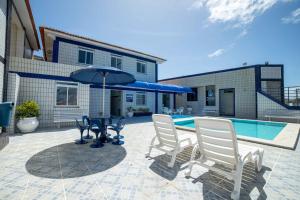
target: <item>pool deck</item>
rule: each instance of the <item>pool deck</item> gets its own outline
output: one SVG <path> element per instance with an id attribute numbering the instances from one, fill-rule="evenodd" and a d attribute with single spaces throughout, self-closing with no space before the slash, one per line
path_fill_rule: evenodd
<path id="1" fill-rule="evenodd" d="M 259 138 L 249 137 L 245 136 L 237 135 L 237 139 L 245 141 L 252 142 L 269 145 L 288 149 L 295 149 L 299 138 L 300 124 L 292 123 L 287 123 L 287 124 L 274 139 L 275 140 L 267 140 Z M 195 132 L 195 128 L 186 127 L 177 125 L 176 126 L 177 129 Z M 183 121 L 188 120 L 192 120 L 196 117 L 190 117 L 186 118 L 174 119 L 175 122 Z M 262 121 L 265 122 L 269 122 L 267 121 Z"/>
<path id="2" fill-rule="evenodd" d="M 125 146 L 115 146 L 108 144 L 99 149 L 90 149 L 89 144 L 81 145 L 75 145 L 74 140 L 79 138 L 79 131 L 73 128 L 47 129 L 28 134 L 16 134 L 10 137 L 9 144 L 0 151 L 0 199 L 6 200 L 23 199 L 34 199 L 38 200 L 51 199 L 65 200 L 88 199 L 148 200 L 163 200 L 220 199 L 228 199 L 233 186 L 231 182 L 218 175 L 199 166 L 195 166 L 190 179 L 185 178 L 184 174 L 191 152 L 191 148 L 178 155 L 174 168 L 165 167 L 170 158 L 160 151 L 154 150 L 150 158 L 145 158 L 145 153 L 150 142 L 155 133 L 150 117 L 131 118 L 122 133 L 125 137 Z M 261 173 L 255 173 L 252 165 L 246 165 L 243 175 L 241 195 L 241 199 L 268 199 L 275 200 L 283 199 L 298 200 L 300 195 L 300 149 L 299 144 L 294 151 L 261 144 L 238 141 L 246 144 L 264 148 L 265 152 L 263 162 L 263 167 Z"/>

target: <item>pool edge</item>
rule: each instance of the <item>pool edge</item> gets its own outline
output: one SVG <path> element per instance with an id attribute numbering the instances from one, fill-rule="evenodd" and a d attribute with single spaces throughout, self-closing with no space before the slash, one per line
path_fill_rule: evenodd
<path id="1" fill-rule="evenodd" d="M 267 140 L 249 137 L 245 136 L 241 136 L 237 135 L 237 139 L 243 141 L 258 143 L 260 144 L 273 146 L 286 149 L 295 150 L 297 145 L 298 140 L 299 138 L 300 124 L 291 123 L 287 123 L 287 124 L 279 133 L 273 140 Z M 190 131 L 191 132 L 195 132 L 195 128 L 186 127 L 182 126 L 175 125 L 176 128 L 180 130 Z M 173 121 L 175 122 L 189 120 L 196 118 L 194 117 L 189 117 L 191 118 L 187 118 L 177 119 Z"/>

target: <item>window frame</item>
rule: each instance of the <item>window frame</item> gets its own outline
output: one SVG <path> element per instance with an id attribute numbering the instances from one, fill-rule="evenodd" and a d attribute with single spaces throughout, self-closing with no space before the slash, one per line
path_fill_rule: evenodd
<path id="1" fill-rule="evenodd" d="M 216 106 L 216 85 L 207 85 L 205 87 L 205 106 Z M 214 95 L 212 97 L 214 98 L 214 102 L 213 105 L 208 105 L 208 101 L 209 103 L 208 98 L 209 98 L 208 95 L 207 90 L 208 92 L 207 87 L 211 87 L 212 86 L 214 87 Z"/>
<path id="2" fill-rule="evenodd" d="M 89 49 L 82 48 L 78 48 L 78 58 L 77 60 L 78 64 L 91 65 L 93 65 L 94 61 L 94 51 Z M 81 51 L 85 52 L 84 62 L 80 62 L 79 55 L 80 55 L 79 52 Z M 91 53 L 92 56 L 91 63 L 87 63 L 87 59 L 88 59 L 87 53 Z"/>
<path id="3" fill-rule="evenodd" d="M 77 83 L 69 82 L 56 82 L 55 91 L 55 107 L 79 107 L 78 102 L 78 96 L 79 94 L 78 85 Z M 57 95 L 58 95 L 57 91 L 58 87 L 63 87 L 67 88 L 66 105 L 58 105 L 57 102 Z M 76 88 L 76 105 L 69 105 L 69 88 Z"/>
<path id="4" fill-rule="evenodd" d="M 190 102 L 198 101 L 198 87 L 194 87 L 192 88 L 191 88 L 193 92 L 194 93 L 187 93 L 187 101 Z M 193 98 L 190 96 L 193 95 Z M 194 91 L 195 89 L 196 91 L 197 92 Z M 195 93 L 197 94 L 194 94 Z"/>
<path id="5" fill-rule="evenodd" d="M 137 60 L 136 65 L 136 72 L 142 74 L 147 74 L 147 63 L 143 61 Z M 144 68 L 144 72 L 139 72 L 138 69 L 138 63 L 145 66 Z"/>
<path id="6" fill-rule="evenodd" d="M 146 106 L 147 104 L 147 96 L 146 92 L 142 91 L 137 91 L 136 94 L 136 102 L 135 100 L 136 106 Z M 137 102 L 138 96 L 139 95 L 143 95 L 145 99 L 144 102 L 144 104 L 139 104 L 137 103 L 138 101 Z"/>
<path id="7" fill-rule="evenodd" d="M 121 70 L 123 69 L 123 60 L 121 56 L 115 55 L 111 55 L 111 61 L 110 66 Z M 112 59 L 115 58 L 116 60 L 116 65 L 117 67 L 117 59 L 120 59 L 121 61 L 121 68 L 120 68 L 112 66 Z"/>

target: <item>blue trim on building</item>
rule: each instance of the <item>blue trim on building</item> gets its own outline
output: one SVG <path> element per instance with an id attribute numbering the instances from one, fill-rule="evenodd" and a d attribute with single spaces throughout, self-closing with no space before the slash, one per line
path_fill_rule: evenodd
<path id="1" fill-rule="evenodd" d="M 300 110 L 300 106 L 289 106 L 285 104 L 277 99 L 266 93 L 262 91 L 258 91 L 258 93 L 259 93 L 273 101 L 289 110 Z"/>
<path id="2" fill-rule="evenodd" d="M 255 115 L 257 119 L 258 115 L 258 106 L 257 93 L 261 88 L 261 70 L 260 66 L 256 66 L 255 69 Z"/>
<path id="3" fill-rule="evenodd" d="M 260 65 L 253 65 L 251 66 L 247 66 L 235 68 L 233 68 L 221 70 L 209 72 L 200 73 L 188 75 L 175 77 L 171 78 L 169 78 L 158 80 L 161 81 L 166 81 L 170 80 L 179 79 L 191 77 L 200 76 L 212 74 L 226 72 L 234 71 L 238 70 L 247 69 L 254 68 Z"/>
<path id="4" fill-rule="evenodd" d="M 259 65 L 242 66 L 244 67 L 232 68 L 228 69 L 220 70 L 209 72 L 193 74 L 189 75 L 181 76 L 170 78 L 163 79 L 159 80 L 159 82 L 162 81 L 166 81 L 170 80 L 186 78 L 191 77 L 207 75 L 212 74 L 227 72 L 239 70 L 254 68 L 259 67 L 281 67 L 284 65 L 280 64 L 275 64 L 261 65 L 257 64 Z"/>
<path id="5" fill-rule="evenodd" d="M 75 82 L 69 77 L 53 75 L 40 74 L 24 72 L 10 71 L 8 72 L 13 73 L 15 73 L 19 75 L 20 77 L 29 78 L 42 79 L 58 81 L 62 81 Z M 164 92 L 166 91 L 160 92 L 156 91 L 147 89 L 133 88 L 127 88 L 116 86 L 106 86 L 106 89 L 126 90 L 131 91 L 141 91 L 159 93 L 174 93 L 172 92 Z M 91 85 L 91 88 L 102 88 L 102 85 Z"/>
<path id="6" fill-rule="evenodd" d="M 53 45 L 52 61 L 53 62 L 58 63 L 58 59 L 59 45 L 59 41 L 58 40 L 54 40 Z"/>
<path id="7" fill-rule="evenodd" d="M 281 90 L 282 88 L 281 95 L 282 95 L 281 98 L 282 102 L 284 102 L 284 94 L 285 96 L 284 92 L 285 94 L 284 87 L 284 67 L 282 64 L 281 69 Z"/>
<path id="8" fill-rule="evenodd" d="M 120 90 L 133 91 L 141 91 L 146 92 L 161 93 L 168 93 L 172 94 L 174 92 L 160 92 L 146 89 L 132 88 L 127 88 L 116 86 L 105 86 L 106 89 Z M 102 89 L 102 86 L 100 85 L 90 85 L 90 88 L 95 88 Z"/>
<path id="9" fill-rule="evenodd" d="M 156 62 L 157 61 L 153 60 L 138 56 L 123 52 L 106 48 L 94 45 L 81 42 L 64 38 L 58 37 L 56 37 L 56 40 L 59 42 L 63 42 L 80 46 L 88 48 L 95 49 L 103 51 L 110 52 L 110 53 L 119 55 L 126 56 L 149 62 L 156 63 Z"/>
<path id="10" fill-rule="evenodd" d="M 176 93 L 173 93 L 173 109 L 176 109 Z"/>
<path id="11" fill-rule="evenodd" d="M 157 115 L 158 111 L 158 92 L 155 92 L 155 112 Z M 158 80 L 158 65 L 159 64 L 155 63 L 155 81 L 157 84 Z"/>

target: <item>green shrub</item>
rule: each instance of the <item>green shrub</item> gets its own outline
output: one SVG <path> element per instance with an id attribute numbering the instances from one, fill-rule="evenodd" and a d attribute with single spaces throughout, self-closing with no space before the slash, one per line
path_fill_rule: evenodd
<path id="1" fill-rule="evenodd" d="M 22 104 L 17 106 L 16 109 L 16 118 L 19 119 L 34 117 L 38 117 L 40 114 L 40 110 L 39 106 L 35 101 L 31 100 L 29 101 L 27 101 Z"/>

